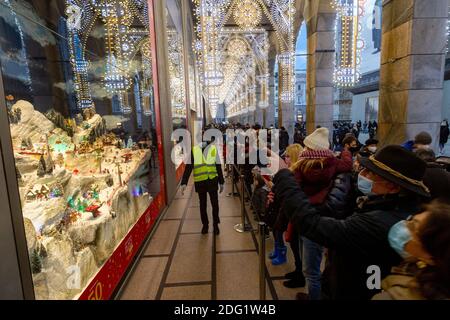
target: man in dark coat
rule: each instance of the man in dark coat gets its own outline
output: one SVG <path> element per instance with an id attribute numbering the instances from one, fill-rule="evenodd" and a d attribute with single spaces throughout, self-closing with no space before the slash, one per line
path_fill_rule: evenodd
<path id="1" fill-rule="evenodd" d="M 329 248 L 329 270 L 325 273 L 329 284 L 329 299 L 348 299 L 352 300 L 369 299 L 379 291 L 368 287 L 368 280 L 371 275 L 369 267 L 379 269 L 381 278 L 388 275 L 392 267 L 399 264 L 403 259 L 390 247 L 388 240 L 388 234 L 391 227 L 409 216 L 420 212 L 421 197 L 429 197 L 428 189 L 422 181 L 427 164 L 411 152 L 406 150 L 400 146 L 391 145 L 379 150 L 375 156 L 362 159 L 361 163 L 365 168 L 358 178 L 358 187 L 365 197 L 357 199 L 359 210 L 355 211 L 353 215 L 343 220 L 330 217 L 323 217 L 318 213 L 318 209 L 312 205 L 297 183 L 292 173 L 288 170 L 282 170 L 275 174 L 273 191 L 276 197 L 283 205 L 281 210 L 293 222 L 301 236 Z"/>

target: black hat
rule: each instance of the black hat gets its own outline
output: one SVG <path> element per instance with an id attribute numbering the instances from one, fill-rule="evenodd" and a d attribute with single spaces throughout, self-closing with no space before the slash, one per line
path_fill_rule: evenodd
<path id="1" fill-rule="evenodd" d="M 365 143 L 366 146 L 375 144 L 376 145 L 380 142 L 376 139 L 371 138 L 373 139 L 368 139 Z"/>
<path id="2" fill-rule="evenodd" d="M 361 158 L 360 162 L 362 166 L 391 182 L 403 188 L 425 197 L 429 197 L 430 195 L 428 188 L 422 183 L 426 168 L 426 163 L 415 155 L 414 153 L 398 145 L 388 145 L 378 151 L 374 156 Z"/>

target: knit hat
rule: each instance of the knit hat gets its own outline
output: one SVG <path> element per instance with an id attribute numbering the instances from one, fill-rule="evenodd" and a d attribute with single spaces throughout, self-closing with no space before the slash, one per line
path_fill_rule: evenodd
<path id="1" fill-rule="evenodd" d="M 322 127 L 317 129 L 311 134 L 304 139 L 304 145 L 310 149 L 313 150 L 328 150 L 330 146 L 329 139 L 329 131 L 326 127 Z"/>
<path id="2" fill-rule="evenodd" d="M 429 145 L 432 143 L 432 139 L 431 135 L 426 132 L 420 132 L 415 138 L 414 140 L 415 144 L 428 145 Z"/>

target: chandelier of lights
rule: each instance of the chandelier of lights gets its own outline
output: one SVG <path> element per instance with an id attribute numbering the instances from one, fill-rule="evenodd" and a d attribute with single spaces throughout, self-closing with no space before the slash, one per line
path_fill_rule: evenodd
<path id="1" fill-rule="evenodd" d="M 359 82 L 361 76 L 360 72 L 361 52 L 364 47 L 364 41 L 359 37 L 361 28 L 360 18 L 364 13 L 364 8 L 365 0 L 333 0 L 332 5 L 337 11 L 336 20 L 335 35 L 336 57 L 335 68 L 333 80 L 335 84 L 341 87 L 350 87 Z"/>

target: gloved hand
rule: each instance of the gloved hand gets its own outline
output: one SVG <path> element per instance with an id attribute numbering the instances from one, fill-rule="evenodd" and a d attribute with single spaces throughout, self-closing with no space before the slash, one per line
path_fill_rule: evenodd
<path id="1" fill-rule="evenodd" d="M 186 185 L 181 185 L 180 188 L 181 193 L 183 196 L 187 187 Z"/>
<path id="2" fill-rule="evenodd" d="M 224 186 L 225 185 L 221 184 L 219 186 L 219 193 L 222 193 L 224 190 Z"/>

